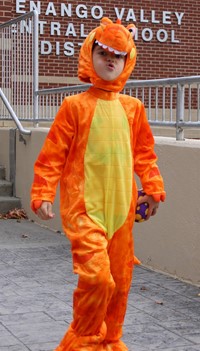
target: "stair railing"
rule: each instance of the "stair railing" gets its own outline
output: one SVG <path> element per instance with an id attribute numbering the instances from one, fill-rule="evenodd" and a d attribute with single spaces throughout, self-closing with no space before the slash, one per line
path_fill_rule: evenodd
<path id="1" fill-rule="evenodd" d="M 0 87 L 0 96 L 3 102 L 11 116 L 14 122 L 19 130 L 21 134 L 28 135 L 32 134 L 31 133 L 31 131 L 23 128 L 23 127 L 17 116 L 14 111 L 5 95 Z"/>

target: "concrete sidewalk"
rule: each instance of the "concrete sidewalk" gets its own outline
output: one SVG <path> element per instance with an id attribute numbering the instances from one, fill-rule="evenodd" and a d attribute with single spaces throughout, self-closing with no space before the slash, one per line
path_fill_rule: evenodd
<path id="1" fill-rule="evenodd" d="M 53 351 L 63 336 L 72 318 L 72 294 L 76 284 L 76 277 L 72 273 L 72 264 L 69 244 L 64 235 L 52 231 L 26 220 L 0 220 L 0 351 Z M 165 275 L 151 271 L 141 266 L 136 268 L 129 299 L 128 309 L 125 322 L 123 339 L 131 351 L 159 351 L 163 350 L 170 351 L 200 351 L 200 288 L 182 282 Z"/>

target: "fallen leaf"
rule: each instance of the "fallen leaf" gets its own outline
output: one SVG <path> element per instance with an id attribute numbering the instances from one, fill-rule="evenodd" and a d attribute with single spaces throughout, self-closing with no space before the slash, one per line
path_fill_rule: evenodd
<path id="1" fill-rule="evenodd" d="M 28 217 L 24 209 L 20 209 L 14 208 L 16 209 L 11 210 L 4 214 L 1 213 L 0 215 L 0 219 L 28 219 Z"/>
<path id="2" fill-rule="evenodd" d="M 139 289 L 142 291 L 144 291 L 149 290 L 144 286 L 143 286 Z"/>

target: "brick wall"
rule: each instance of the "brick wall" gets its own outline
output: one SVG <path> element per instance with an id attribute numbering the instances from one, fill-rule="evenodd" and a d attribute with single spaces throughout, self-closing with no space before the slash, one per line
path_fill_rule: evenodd
<path id="1" fill-rule="evenodd" d="M 74 0 L 70 2 L 55 0 L 52 2 L 45 0 L 40 1 L 12 0 L 0 0 L 0 23 L 4 22 L 14 17 L 18 17 L 21 13 L 16 13 L 16 8 L 18 5 L 18 12 L 30 11 L 30 4 L 40 7 L 40 29 L 39 62 L 41 86 L 56 86 L 55 81 L 60 85 L 66 85 L 65 78 L 73 78 L 77 76 L 77 69 L 78 53 L 80 48 L 80 44 L 84 39 L 84 35 L 88 34 L 90 30 L 99 25 L 101 13 L 115 21 L 117 13 L 122 16 L 122 22 L 125 26 L 134 21 L 138 29 L 138 34 L 135 42 L 138 50 L 138 55 L 136 67 L 131 77 L 135 79 L 149 79 L 196 75 L 200 75 L 200 65 L 199 61 L 200 49 L 199 41 L 200 31 L 198 23 L 199 17 L 199 1 L 179 0 L 168 0 L 167 2 L 159 0 L 148 0 L 126 1 L 116 0 L 80 1 Z M 46 77 L 50 77 L 47 83 Z M 83 5 L 79 9 L 78 5 Z M 52 78 L 57 76 L 57 80 Z"/>

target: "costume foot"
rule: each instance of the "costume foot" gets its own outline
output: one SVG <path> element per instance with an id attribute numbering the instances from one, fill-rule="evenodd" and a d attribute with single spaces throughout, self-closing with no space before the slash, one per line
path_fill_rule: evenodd
<path id="1" fill-rule="evenodd" d="M 115 342 L 109 342 L 109 341 L 105 343 L 105 350 L 108 351 L 128 351 L 128 349 L 126 345 L 120 340 L 119 340 Z"/>
<path id="2" fill-rule="evenodd" d="M 105 338 L 106 333 L 107 329 L 104 321 L 103 323 L 98 334 L 99 335 L 85 336 L 78 336 L 75 331 L 72 327 L 71 324 L 67 332 L 62 340 L 60 344 L 54 351 L 105 351 L 104 344 L 103 346 L 103 341 Z"/>

